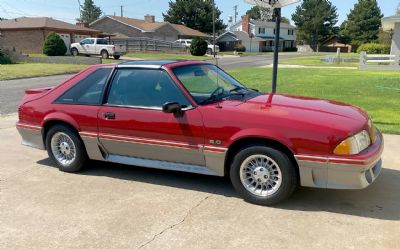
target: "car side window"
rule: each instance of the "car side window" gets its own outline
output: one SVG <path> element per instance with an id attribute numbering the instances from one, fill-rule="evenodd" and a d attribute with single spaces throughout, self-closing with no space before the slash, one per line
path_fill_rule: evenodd
<path id="1" fill-rule="evenodd" d="M 105 39 L 97 39 L 97 44 L 102 45 L 108 45 L 108 41 Z"/>
<path id="2" fill-rule="evenodd" d="M 110 105 L 134 107 L 154 108 L 161 109 L 163 104 L 170 102 L 177 102 L 184 107 L 190 106 L 190 102 L 186 98 L 167 73 L 161 70 L 147 69 L 119 69 L 115 74 L 108 96 L 107 104 Z"/>
<path id="3" fill-rule="evenodd" d="M 71 104 L 97 105 L 101 103 L 101 99 L 105 84 L 110 73 L 112 69 L 110 68 L 100 68 L 93 72 L 83 79 L 81 80 L 59 97 L 54 103 Z"/>

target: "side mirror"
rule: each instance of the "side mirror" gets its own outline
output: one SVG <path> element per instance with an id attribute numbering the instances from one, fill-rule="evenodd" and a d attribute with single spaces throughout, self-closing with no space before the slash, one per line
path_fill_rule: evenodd
<path id="1" fill-rule="evenodd" d="M 168 102 L 163 105 L 162 110 L 165 113 L 173 113 L 176 117 L 180 117 L 183 116 L 182 106 L 179 103 L 175 102 Z"/>

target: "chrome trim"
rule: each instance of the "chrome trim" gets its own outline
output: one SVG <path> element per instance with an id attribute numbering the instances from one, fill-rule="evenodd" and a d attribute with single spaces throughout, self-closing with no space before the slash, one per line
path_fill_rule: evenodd
<path id="1" fill-rule="evenodd" d="M 138 166 L 166 170 L 171 170 L 185 172 L 201 174 L 206 175 L 212 175 L 217 176 L 218 174 L 214 172 L 203 166 L 191 164 L 181 163 L 176 163 L 164 161 L 145 159 L 136 157 L 132 157 L 116 155 L 109 155 L 106 159 L 106 161 L 134 166 Z"/>
<path id="2" fill-rule="evenodd" d="M 161 69 L 163 65 L 137 65 L 139 64 L 134 65 L 120 64 L 118 64 L 117 68 L 130 68 L 147 69 Z"/>
<path id="3" fill-rule="evenodd" d="M 328 157 L 315 156 L 303 155 L 295 155 L 295 158 L 298 160 L 302 160 L 303 158 L 307 159 L 311 159 L 322 160 L 328 163 L 328 162 L 331 163 L 335 164 L 339 164 L 341 163 L 331 162 L 332 161 L 337 161 L 350 162 L 354 162 L 363 163 L 369 161 L 367 160 L 352 159 L 346 158 Z M 304 160 L 302 161 L 306 161 L 308 160 Z"/>
<path id="4" fill-rule="evenodd" d="M 39 130 L 43 129 L 42 128 L 42 126 L 39 126 L 27 124 L 22 123 L 18 123 L 16 124 L 17 128 L 24 128 L 28 129 L 31 128 Z"/>
<path id="5" fill-rule="evenodd" d="M 118 105 L 105 103 L 104 106 L 111 107 L 128 108 L 134 109 L 149 110 L 162 111 L 162 107 L 152 107 L 138 106 L 122 105 Z M 187 106 L 189 107 L 182 108 L 182 111 L 187 111 L 195 109 L 195 107 L 191 106 Z"/>

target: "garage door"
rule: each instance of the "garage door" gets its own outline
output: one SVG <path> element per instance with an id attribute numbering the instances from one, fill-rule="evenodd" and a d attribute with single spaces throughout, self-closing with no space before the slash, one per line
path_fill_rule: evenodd
<path id="1" fill-rule="evenodd" d="M 58 33 L 58 34 L 63 40 L 67 48 L 67 54 L 70 54 L 70 44 L 71 46 L 70 34 L 68 34 Z"/>

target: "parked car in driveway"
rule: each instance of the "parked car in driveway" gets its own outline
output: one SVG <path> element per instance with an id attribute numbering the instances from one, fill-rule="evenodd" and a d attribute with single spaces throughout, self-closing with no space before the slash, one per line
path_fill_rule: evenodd
<path id="1" fill-rule="evenodd" d="M 237 192 L 249 202 L 266 205 L 275 204 L 289 197 L 297 186 L 337 189 L 362 189 L 373 183 L 381 171 L 381 156 L 383 149 L 383 137 L 373 124 L 367 113 L 356 107 L 342 103 L 320 99 L 276 94 L 263 94 L 248 88 L 214 65 L 207 62 L 195 61 L 133 61 L 118 64 L 106 65 L 95 65 L 53 88 L 27 89 L 19 109 L 19 119 L 17 126 L 24 145 L 47 150 L 49 155 L 62 171 L 71 172 L 79 171 L 91 159 L 168 170 L 173 170 L 219 176 L 229 176 Z"/>
<path id="2" fill-rule="evenodd" d="M 100 55 L 103 59 L 107 59 L 110 56 L 114 57 L 114 59 L 119 59 L 121 56 L 126 54 L 125 46 L 121 45 L 114 45 L 108 43 L 107 39 L 101 38 L 87 38 L 77 43 L 72 43 L 70 49 L 72 56 L 76 56 L 80 54 L 85 55 Z"/>
<path id="3" fill-rule="evenodd" d="M 193 39 L 180 39 L 174 42 L 180 44 L 188 48 L 191 46 L 192 40 Z M 212 44 L 208 41 L 206 41 L 208 45 L 207 50 L 207 54 L 213 54 L 214 49 L 214 45 Z M 215 45 L 215 49 L 216 53 L 219 53 L 220 51 L 219 46 L 217 45 Z"/>

